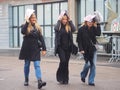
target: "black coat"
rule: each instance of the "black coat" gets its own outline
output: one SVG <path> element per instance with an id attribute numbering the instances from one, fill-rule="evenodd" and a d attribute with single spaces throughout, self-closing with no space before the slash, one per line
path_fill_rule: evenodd
<path id="1" fill-rule="evenodd" d="M 62 27 L 62 24 L 60 20 L 58 20 L 57 23 L 54 28 L 55 32 L 55 56 L 58 52 L 58 47 L 62 47 L 61 40 L 61 38 L 64 37 L 60 34 L 64 33 L 62 32 L 66 30 L 61 30 L 65 28 Z M 71 42 L 68 43 L 70 47 L 73 43 L 73 38 L 72 31 L 73 33 L 76 29 L 72 22 L 73 21 L 69 21 L 69 24 L 71 28 L 71 31 L 68 32 L 69 36 L 68 34 L 69 38 L 69 41 Z"/>
<path id="2" fill-rule="evenodd" d="M 24 35 L 23 40 L 22 46 L 20 52 L 19 59 L 30 60 L 31 61 L 40 60 L 40 51 L 41 49 L 42 48 L 42 49 L 42 50 L 46 50 L 45 42 L 44 41 L 43 36 L 39 33 L 41 32 L 39 32 L 34 28 L 28 35 L 27 32 L 28 23 L 26 23 L 26 24 L 22 26 L 21 33 Z M 38 44 L 38 38 L 42 43 L 42 47 L 41 47 L 41 48 L 40 48 Z"/>
<path id="3" fill-rule="evenodd" d="M 84 58 L 86 60 L 92 60 L 93 58 L 94 51 L 96 50 L 95 43 L 96 45 L 97 39 L 96 41 L 96 36 L 100 36 L 101 34 L 101 29 L 99 24 L 98 23 L 97 27 L 92 26 L 89 31 L 87 26 L 83 26 L 79 28 L 77 35 L 77 41 L 79 49 L 79 51 L 85 51 Z"/>

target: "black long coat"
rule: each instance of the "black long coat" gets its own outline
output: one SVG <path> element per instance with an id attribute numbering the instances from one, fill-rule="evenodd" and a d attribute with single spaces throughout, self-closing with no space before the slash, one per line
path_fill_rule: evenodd
<path id="1" fill-rule="evenodd" d="M 62 32 L 61 28 L 62 30 L 61 25 L 62 27 L 61 23 L 62 24 L 60 20 L 58 20 L 57 23 L 54 28 L 55 32 L 55 56 L 58 52 L 58 48 L 61 44 L 61 36 L 62 38 L 61 33 L 62 33 L 61 30 Z M 69 32 L 70 40 L 70 44 L 69 42 L 70 46 L 73 44 L 73 35 L 72 34 L 76 29 L 73 23 L 71 22 L 73 21 L 69 21 L 69 24 L 71 28 L 71 31 Z"/>
<path id="2" fill-rule="evenodd" d="M 42 50 L 46 50 L 46 46 L 42 35 L 40 35 L 40 33 L 34 28 L 28 35 L 27 32 L 28 23 L 26 21 L 26 24 L 22 26 L 21 33 L 24 35 L 23 40 L 22 46 L 20 52 L 19 59 L 24 60 L 30 60 L 31 61 L 40 60 L 40 51 L 41 49 L 38 44 L 38 38 L 42 43 Z"/>
<path id="3" fill-rule="evenodd" d="M 76 40 L 78 44 L 79 50 L 80 51 L 85 51 L 84 58 L 86 60 L 92 60 L 93 58 L 94 50 L 95 52 L 96 48 L 94 45 L 96 44 L 97 40 L 96 41 L 96 36 L 100 36 L 101 34 L 101 29 L 99 24 L 98 23 L 97 27 L 92 26 L 89 31 L 87 26 L 83 26 L 79 28 L 77 35 L 77 40 Z"/>

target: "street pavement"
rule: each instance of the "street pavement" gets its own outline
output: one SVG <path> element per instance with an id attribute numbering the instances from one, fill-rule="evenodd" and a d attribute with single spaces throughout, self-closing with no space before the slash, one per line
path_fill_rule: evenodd
<path id="1" fill-rule="evenodd" d="M 97 62 L 97 71 L 95 81 L 95 86 L 89 86 L 87 83 L 87 77 L 86 79 L 86 83 L 82 83 L 81 80 L 80 76 L 80 72 L 82 69 L 84 64 L 84 60 L 82 59 L 79 60 L 73 57 L 74 58 L 71 58 L 69 66 L 69 84 L 67 85 L 60 85 L 56 80 L 56 72 L 59 65 L 59 61 L 58 57 L 50 56 L 45 56 L 47 57 L 42 57 L 41 66 L 43 81 L 47 81 L 47 85 L 40 90 L 120 90 L 120 63 L 109 63 L 107 59 L 105 58 L 100 57 L 98 61 Z M 0 90 L 38 90 L 37 87 L 37 80 L 36 80 L 34 68 L 33 63 L 31 63 L 30 72 L 30 77 L 29 86 L 25 86 L 23 85 L 24 81 L 24 76 L 23 71 L 24 61 L 19 60 L 17 56 L 0 56 Z"/>

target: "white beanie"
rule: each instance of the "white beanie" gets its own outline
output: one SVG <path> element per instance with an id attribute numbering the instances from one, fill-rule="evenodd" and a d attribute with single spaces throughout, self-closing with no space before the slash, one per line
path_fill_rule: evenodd
<path id="1" fill-rule="evenodd" d="M 26 11 L 25 15 L 25 19 L 29 19 L 32 14 L 33 14 L 35 10 L 31 9 L 28 8 Z"/>
<path id="2" fill-rule="evenodd" d="M 92 15 L 91 14 L 87 15 L 84 19 L 84 21 L 92 22 L 93 20 L 94 17 L 95 19 L 95 15 Z"/>

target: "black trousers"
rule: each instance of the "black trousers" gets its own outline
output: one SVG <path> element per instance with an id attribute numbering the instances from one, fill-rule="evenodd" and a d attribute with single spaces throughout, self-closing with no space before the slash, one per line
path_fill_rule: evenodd
<path id="1" fill-rule="evenodd" d="M 58 51 L 58 55 L 60 59 L 60 61 L 58 69 L 56 74 L 56 78 L 58 82 L 64 81 L 67 82 L 69 81 L 69 64 L 70 54 L 71 54 L 70 50 L 64 50 L 61 48 L 59 48 Z"/>

